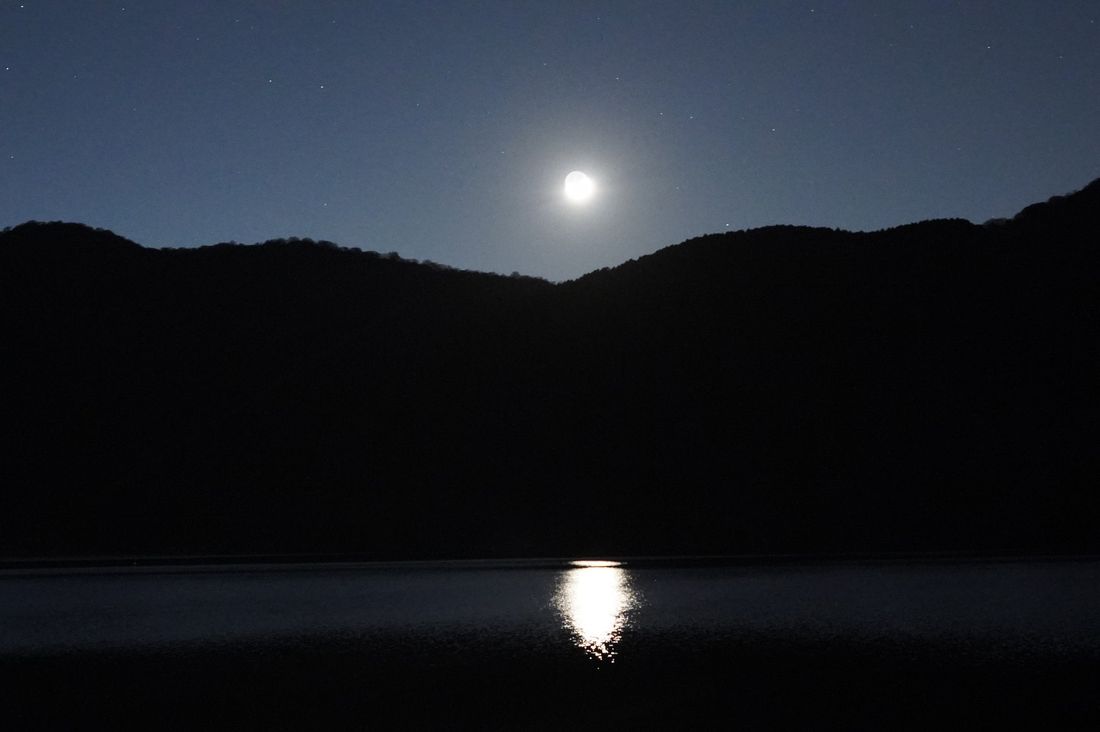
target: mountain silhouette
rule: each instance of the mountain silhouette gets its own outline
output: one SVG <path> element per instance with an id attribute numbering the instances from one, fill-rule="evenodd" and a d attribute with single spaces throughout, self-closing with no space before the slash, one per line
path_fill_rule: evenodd
<path id="1" fill-rule="evenodd" d="M 1075 193 L 1028 207 L 1012 218 L 978 225 L 961 220 L 928 221 L 870 233 L 784 226 L 705 236 L 563 283 L 465 271 L 302 239 L 153 250 L 104 231 L 75 224 L 28 222 L 0 233 L 0 337 L 5 402 L 0 410 L 0 556 L 343 552 L 379 558 L 781 552 L 961 551 L 990 552 L 1099 551 L 1100 405 L 1097 335 L 1100 331 L 1100 180 Z"/>

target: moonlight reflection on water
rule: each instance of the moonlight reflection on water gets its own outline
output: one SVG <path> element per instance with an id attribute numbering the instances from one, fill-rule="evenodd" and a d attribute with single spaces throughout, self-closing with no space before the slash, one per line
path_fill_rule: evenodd
<path id="1" fill-rule="evenodd" d="M 561 575 L 555 594 L 554 603 L 562 617 L 563 623 L 572 633 L 575 644 L 597 661 L 614 661 L 615 647 L 629 621 L 629 612 L 638 605 L 638 597 L 632 587 L 628 572 L 614 562 L 578 561 Z"/>

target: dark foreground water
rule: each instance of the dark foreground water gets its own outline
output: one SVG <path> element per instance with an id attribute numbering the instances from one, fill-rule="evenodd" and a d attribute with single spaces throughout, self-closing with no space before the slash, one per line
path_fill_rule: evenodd
<path id="1" fill-rule="evenodd" d="M 672 729 L 750 725 L 755 728 L 870 729 L 1031 726 L 1095 729 L 1100 722 L 1100 561 L 864 562 L 759 565 L 677 562 L 572 565 L 562 562 L 62 570 L 0 572 L 0 723 L 10 729 L 91 727 L 126 722 L 151 726 L 290 728 L 413 728 Z"/>

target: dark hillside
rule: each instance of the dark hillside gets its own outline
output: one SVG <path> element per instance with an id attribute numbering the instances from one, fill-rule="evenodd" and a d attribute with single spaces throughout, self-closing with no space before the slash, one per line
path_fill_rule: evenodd
<path id="1" fill-rule="evenodd" d="M 5 393 L 0 551 L 3 555 L 338 551 L 390 557 L 787 551 L 1096 551 L 1100 429 L 1097 365 L 1100 183 L 1028 208 L 1009 221 L 979 227 L 964 221 L 930 221 L 871 234 L 781 226 L 702 238 L 561 285 L 447 269 L 303 240 L 152 251 L 105 232 L 67 224 L 25 224 L 0 234 L 0 325 Z"/>

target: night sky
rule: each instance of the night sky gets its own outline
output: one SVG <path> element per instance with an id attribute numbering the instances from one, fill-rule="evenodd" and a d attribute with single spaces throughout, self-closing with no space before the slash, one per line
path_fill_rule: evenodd
<path id="1" fill-rule="evenodd" d="M 1013 214 L 1024 205 L 1081 187 L 1100 174 L 1100 1 L 911 2 L 384 2 L 3 0 L 0 4 L 0 227 L 30 219 L 79 221 L 111 230 L 149 246 L 178 246 L 302 236 L 466 268 L 564 279 L 648 253 L 698 234 L 786 223 L 870 230 L 929 218 L 963 217 L 976 221 Z M 561 182 L 576 168 L 596 182 L 596 197 L 581 206 L 564 199 Z"/>

